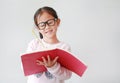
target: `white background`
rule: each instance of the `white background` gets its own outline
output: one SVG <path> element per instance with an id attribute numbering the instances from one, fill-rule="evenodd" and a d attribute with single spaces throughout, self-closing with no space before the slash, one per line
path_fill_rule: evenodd
<path id="1" fill-rule="evenodd" d="M 36 10 L 40 7 L 46 6 L 50 6 L 54 8 L 57 12 L 61 20 L 61 24 L 59 28 L 58 35 L 60 40 L 64 41 L 69 44 L 70 44 L 72 48 L 72 52 L 74 53 L 76 57 L 83 61 L 88 67 L 87 71 L 84 73 L 83 77 L 79 77 L 78 75 L 74 74 L 73 74 L 72 78 L 65 82 L 68 83 L 120 83 L 120 0 L 0 0 L 0 83 L 26 83 L 26 76 L 25 78 L 21 69 L 21 63 L 20 54 L 25 52 L 28 42 L 32 40 L 34 38 L 31 32 L 31 30 L 34 26 L 33 20 L 33 16 Z"/>

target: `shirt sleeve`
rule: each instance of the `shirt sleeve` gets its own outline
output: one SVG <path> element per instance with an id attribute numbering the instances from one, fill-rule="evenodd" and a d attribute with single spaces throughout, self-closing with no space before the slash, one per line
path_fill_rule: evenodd
<path id="1" fill-rule="evenodd" d="M 57 62 L 55 65 L 49 68 L 46 69 L 57 78 L 61 80 L 65 80 L 70 78 L 72 76 L 72 72 L 69 70 L 61 66 L 60 63 Z M 71 51 L 70 46 L 66 45 L 68 46 L 64 46 L 64 50 L 67 51 L 71 52 L 69 51 Z"/>
<path id="2" fill-rule="evenodd" d="M 69 70 L 59 65 L 61 64 L 57 63 L 53 66 L 54 67 L 48 68 L 46 69 L 57 78 L 61 80 L 65 80 L 70 78 L 72 74 L 73 73 Z"/>

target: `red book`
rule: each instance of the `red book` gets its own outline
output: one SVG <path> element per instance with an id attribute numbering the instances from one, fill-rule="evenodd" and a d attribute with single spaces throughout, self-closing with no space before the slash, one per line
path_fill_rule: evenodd
<path id="1" fill-rule="evenodd" d="M 49 55 L 51 59 L 51 60 L 55 58 L 57 56 L 59 56 L 58 61 L 61 65 L 62 66 L 70 70 L 80 76 L 82 76 L 85 71 L 87 68 L 87 66 L 78 59 L 76 58 L 70 53 L 60 49 L 52 49 L 54 50 L 50 50 L 37 52 L 27 54 L 23 54 L 21 57 L 23 68 L 25 76 L 28 76 L 29 75 L 38 73 L 46 71 L 46 68 L 44 66 L 38 65 L 36 64 L 36 60 L 42 60 L 42 58 L 40 57 L 44 56 L 45 58 Z"/>

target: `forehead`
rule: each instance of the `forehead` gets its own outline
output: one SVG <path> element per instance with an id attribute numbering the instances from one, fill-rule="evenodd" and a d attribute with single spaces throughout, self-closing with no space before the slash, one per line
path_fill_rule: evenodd
<path id="1" fill-rule="evenodd" d="M 38 16 L 37 21 L 40 22 L 44 22 L 50 19 L 53 19 L 54 17 L 48 13 L 47 12 L 43 12 L 42 14 Z"/>

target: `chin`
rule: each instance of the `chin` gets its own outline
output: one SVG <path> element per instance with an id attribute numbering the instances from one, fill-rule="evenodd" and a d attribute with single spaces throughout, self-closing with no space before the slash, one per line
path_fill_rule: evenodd
<path id="1" fill-rule="evenodd" d="M 50 39 L 54 38 L 56 36 L 54 35 L 47 35 L 46 37 Z"/>

